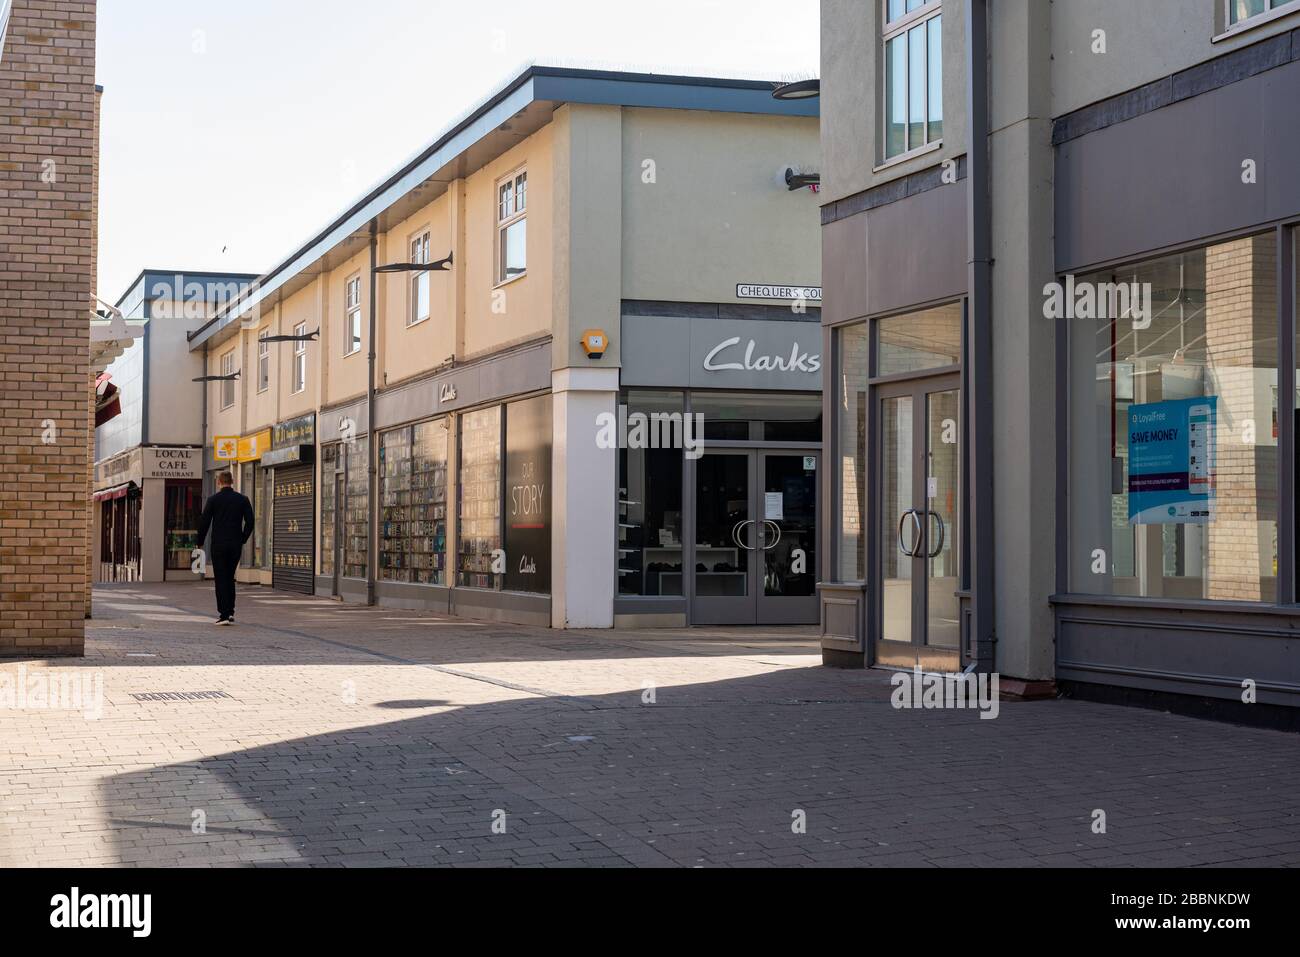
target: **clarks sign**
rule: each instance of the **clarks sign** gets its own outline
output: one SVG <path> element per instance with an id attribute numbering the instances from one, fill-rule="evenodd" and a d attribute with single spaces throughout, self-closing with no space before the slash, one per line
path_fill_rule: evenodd
<path id="1" fill-rule="evenodd" d="M 784 372 L 800 372 L 814 375 L 820 372 L 822 367 L 821 356 L 804 351 L 798 342 L 794 343 L 788 355 L 776 355 L 760 354 L 757 341 L 750 339 L 747 343 L 740 337 L 732 337 L 720 343 L 708 353 L 704 360 L 704 369 L 709 372 L 735 371 L 740 372 L 754 371 L 761 372 L 777 371 Z"/>

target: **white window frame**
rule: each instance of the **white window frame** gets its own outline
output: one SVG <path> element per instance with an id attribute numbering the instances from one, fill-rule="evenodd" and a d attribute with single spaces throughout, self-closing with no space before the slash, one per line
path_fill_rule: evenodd
<path id="1" fill-rule="evenodd" d="M 522 166 L 496 181 L 494 188 L 494 217 L 496 224 L 494 235 L 495 287 L 503 286 L 523 278 L 527 275 L 527 250 L 525 242 L 525 269 L 515 276 L 504 276 L 506 267 L 503 246 L 506 231 L 516 224 L 526 220 L 528 208 L 528 171 L 526 166 Z M 510 208 L 505 208 L 502 199 L 502 189 L 511 186 Z M 519 187 L 522 182 L 523 187 L 522 194 Z M 520 204 L 519 199 L 521 195 L 524 201 Z"/>
<path id="2" fill-rule="evenodd" d="M 270 374 L 270 343 L 265 340 L 270 334 L 270 329 L 264 329 L 258 333 L 258 386 L 257 390 L 259 394 L 266 392 L 269 388 Z"/>
<path id="3" fill-rule="evenodd" d="M 407 328 L 421 324 L 430 318 L 432 310 L 431 279 L 428 270 L 411 274 L 411 281 L 408 287 L 408 293 L 410 300 L 407 317 Z M 427 227 L 410 236 L 408 243 L 411 263 L 426 264 L 430 263 L 431 241 L 431 232 Z M 428 291 L 429 312 L 422 316 L 417 314 L 419 299 L 417 291 L 422 282 Z"/>
<path id="4" fill-rule="evenodd" d="M 236 403 L 236 381 L 223 379 L 220 383 L 220 410 L 224 411 L 233 407 Z M 234 363 L 236 351 L 232 349 L 220 357 L 220 373 L 222 377 L 234 375 Z M 227 401 L 227 389 L 230 393 Z"/>
<path id="5" fill-rule="evenodd" d="M 1243 31 L 1252 29 L 1294 13 L 1300 12 L 1300 0 L 1273 0 L 1268 10 L 1233 21 L 1233 9 L 1237 0 L 1222 0 L 1219 9 L 1220 22 L 1216 25 L 1219 34 L 1214 38 L 1216 41 Z"/>
<path id="6" fill-rule="evenodd" d="M 928 21 L 943 13 L 943 0 L 927 0 L 919 7 L 902 15 L 893 21 L 889 21 L 889 0 L 880 0 L 882 41 L 880 46 L 881 82 L 881 147 L 880 152 L 881 162 L 877 169 L 895 164 L 939 148 L 943 141 L 942 135 L 934 139 L 930 139 L 929 80 L 930 73 L 928 60 L 929 46 Z M 910 31 L 919 27 L 925 28 L 927 62 L 925 71 L 926 85 L 925 141 L 917 146 L 910 143 L 911 67 L 911 52 L 907 37 Z M 890 123 L 888 46 L 890 42 L 903 36 L 902 47 L 907 57 L 904 70 L 906 81 L 903 98 L 905 111 L 909 113 L 908 120 L 904 124 L 904 147 L 901 152 L 889 154 L 889 136 Z M 942 104 L 942 88 L 938 93 Z"/>
<path id="7" fill-rule="evenodd" d="M 360 354 L 362 348 L 361 321 L 362 305 L 361 276 L 359 273 L 345 281 L 344 296 L 344 357 Z"/>
<path id="8" fill-rule="evenodd" d="M 293 336 L 298 337 L 304 337 L 294 343 L 293 359 L 294 363 L 293 376 L 294 380 L 291 394 L 300 394 L 306 390 L 307 380 L 307 358 L 306 323 L 300 323 L 294 327 Z"/>

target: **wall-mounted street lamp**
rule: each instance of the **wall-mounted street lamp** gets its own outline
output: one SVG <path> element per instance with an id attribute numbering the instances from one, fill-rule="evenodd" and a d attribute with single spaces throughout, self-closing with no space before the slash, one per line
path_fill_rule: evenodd
<path id="1" fill-rule="evenodd" d="M 781 85 L 776 88 L 772 94 L 774 99 L 788 101 L 815 98 L 820 96 L 820 78 L 815 78 Z"/>
<path id="2" fill-rule="evenodd" d="M 230 375 L 222 376 L 206 376 L 193 379 L 192 381 L 196 383 L 218 382 L 237 381 L 241 378 L 241 373 L 237 372 Z"/>
<path id="3" fill-rule="evenodd" d="M 295 342 L 312 342 L 318 340 L 320 335 L 320 329 L 302 336 L 289 336 L 283 335 L 259 337 L 259 342 L 274 343 Z"/>
<path id="4" fill-rule="evenodd" d="M 787 168 L 785 175 L 785 181 L 789 190 L 793 192 L 805 188 L 809 188 L 816 192 L 820 191 L 821 177 L 819 173 L 797 173 L 791 168 Z"/>
<path id="5" fill-rule="evenodd" d="M 403 262 L 374 267 L 373 272 L 377 274 L 412 273 L 439 271 L 449 271 L 453 264 L 453 254 L 449 253 L 445 259 L 431 263 L 415 263 Z"/>

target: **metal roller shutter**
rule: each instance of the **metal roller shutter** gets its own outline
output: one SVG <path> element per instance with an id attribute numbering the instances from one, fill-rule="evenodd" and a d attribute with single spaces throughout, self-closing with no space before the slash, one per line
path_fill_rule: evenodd
<path id="1" fill-rule="evenodd" d="M 274 482 L 275 489 L 273 539 L 273 585 L 275 589 L 307 594 L 314 594 L 314 517 L 315 509 L 314 466 L 306 465 L 276 468 Z"/>

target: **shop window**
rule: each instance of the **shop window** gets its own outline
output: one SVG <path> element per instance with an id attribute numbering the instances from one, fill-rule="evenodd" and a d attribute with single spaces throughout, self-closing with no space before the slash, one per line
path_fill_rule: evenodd
<path id="1" fill-rule="evenodd" d="M 885 89 L 884 102 L 885 159 L 891 159 L 941 142 L 943 132 L 942 77 L 942 26 L 941 3 L 936 0 L 885 0 L 885 20 L 883 36 Z"/>
<path id="2" fill-rule="evenodd" d="M 244 463 L 240 468 L 240 491 L 248 498 L 253 509 L 255 535 L 258 522 L 258 510 L 259 500 L 255 483 L 256 468 L 254 463 Z M 251 537 L 245 545 L 241 558 L 241 566 L 245 568 L 253 567 L 255 560 L 254 556 L 255 548 L 254 541 Z"/>
<path id="3" fill-rule="evenodd" d="M 683 450 L 679 448 L 638 448 L 621 448 L 619 455 L 618 543 L 618 594 L 630 596 L 683 596 Z M 684 395 L 680 392 L 629 391 L 620 399 L 630 415 L 683 415 Z"/>
<path id="4" fill-rule="evenodd" d="M 494 570 L 495 554 L 503 548 L 501 529 L 502 505 L 502 488 L 501 407 L 496 407 L 466 414 L 460 417 L 458 523 L 459 535 L 458 584 L 463 587 L 498 589 L 503 585 L 503 575 Z"/>
<path id="5" fill-rule="evenodd" d="M 859 323 L 836 331 L 837 388 L 837 441 L 840 518 L 837 531 L 838 579 L 842 581 L 863 581 L 866 574 L 866 467 L 868 459 L 866 446 L 869 386 L 869 326 L 865 323 Z"/>
<path id="6" fill-rule="evenodd" d="M 274 504 L 273 495 L 273 469 L 262 469 L 254 462 L 258 478 L 255 505 L 254 561 L 258 569 L 270 569 L 268 542 L 270 541 L 273 518 L 272 513 Z"/>
<path id="7" fill-rule="evenodd" d="M 506 411 L 506 445 L 505 548 L 507 559 L 504 587 L 509 591 L 549 594 L 551 590 L 551 484 L 553 422 L 551 397 L 547 395 L 508 404 Z"/>
<path id="8" fill-rule="evenodd" d="M 692 415 L 703 417 L 703 437 L 706 441 L 773 442 L 797 442 L 820 443 L 822 439 L 822 407 L 820 395 L 814 394 L 737 393 L 694 392 L 692 396 Z"/>
<path id="9" fill-rule="evenodd" d="M 963 309 L 961 303 L 951 303 L 931 309 L 876 321 L 878 344 L 878 375 L 886 376 L 933 370 L 960 365 L 961 355 Z"/>
<path id="10" fill-rule="evenodd" d="M 339 466 L 341 446 L 336 444 L 321 447 L 321 479 L 319 492 L 321 513 L 320 526 L 320 574 L 325 577 L 334 577 L 336 570 L 335 558 L 337 546 L 335 532 L 337 520 L 337 473 Z"/>
<path id="11" fill-rule="evenodd" d="M 1278 440 L 1271 426 L 1277 415 L 1278 353 L 1277 242 L 1271 233 L 1079 278 L 1064 283 L 1071 357 L 1069 442 L 1070 576 L 1072 590 L 1084 594 L 1261 602 L 1277 599 Z"/>
<path id="12" fill-rule="evenodd" d="M 411 274 L 411 288 L 410 305 L 407 322 L 409 327 L 429 319 L 431 311 L 430 275 L 428 271 Z M 412 239 L 410 245 L 410 262 L 414 264 L 427 264 L 431 261 L 430 256 L 431 248 L 430 233 L 426 231 Z"/>
<path id="13" fill-rule="evenodd" d="M 1227 26 L 1231 27 L 1269 12 L 1286 7 L 1290 7 L 1300 10 L 1300 4 L 1293 0 L 1224 0 L 1226 7 Z"/>
<path id="14" fill-rule="evenodd" d="M 366 579 L 367 573 L 369 518 L 368 489 L 369 473 L 368 469 L 369 441 L 366 436 L 349 442 L 344 448 L 346 456 L 346 483 L 344 509 L 343 577 L 354 579 Z"/>
<path id="15" fill-rule="evenodd" d="M 220 362 L 220 375 L 224 377 L 220 384 L 220 407 L 223 411 L 234 406 L 235 402 L 235 388 L 236 384 L 233 377 L 235 370 L 235 351 L 231 350 L 222 356 Z"/>
<path id="16" fill-rule="evenodd" d="M 381 520 L 381 577 L 384 581 L 439 585 L 447 585 L 445 568 L 447 531 L 448 420 L 444 419 L 390 432 L 382 436 L 380 450 L 380 473 L 382 477 Z"/>
<path id="17" fill-rule="evenodd" d="M 527 171 L 519 171 L 498 184 L 497 231 L 497 283 L 501 284 L 523 276 L 527 269 L 527 241 L 526 224 L 527 202 Z"/>
<path id="18" fill-rule="evenodd" d="M 362 343 L 361 334 L 362 313 L 361 306 L 361 277 L 357 276 L 348 280 L 345 285 L 345 317 L 344 356 L 349 356 L 360 352 Z"/>
<path id="19" fill-rule="evenodd" d="M 300 323 L 294 327 L 293 335 L 299 339 L 294 343 L 293 364 L 293 393 L 297 394 L 305 391 L 307 374 L 307 343 L 305 338 L 307 334 L 307 327 L 305 323 Z"/>
<path id="20" fill-rule="evenodd" d="M 259 393 L 265 392 L 269 387 L 270 359 L 270 344 L 266 339 L 270 335 L 269 331 L 264 331 L 259 334 L 258 341 L 258 383 L 257 388 Z"/>
<path id="21" fill-rule="evenodd" d="M 165 486 L 164 521 L 166 571 L 183 571 L 191 568 L 192 554 L 199 544 L 197 538 L 203 506 L 201 481 L 166 481 Z"/>

